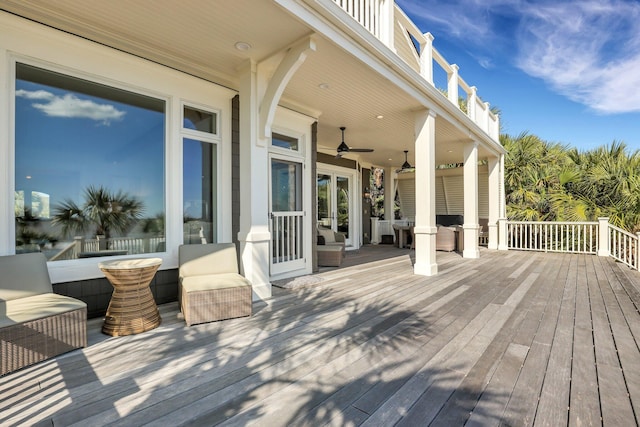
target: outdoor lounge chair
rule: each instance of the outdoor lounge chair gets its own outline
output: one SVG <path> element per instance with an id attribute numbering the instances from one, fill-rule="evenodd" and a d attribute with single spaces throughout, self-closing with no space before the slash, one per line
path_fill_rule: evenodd
<path id="1" fill-rule="evenodd" d="M 0 376 L 58 355 L 87 345 L 86 325 L 87 319 L 87 305 L 82 301 L 54 293 L 48 272 L 46 257 L 41 253 L 28 253 L 0 257 Z"/>
<path id="2" fill-rule="evenodd" d="M 238 273 L 238 264 L 235 243 L 221 243 L 219 244 L 204 244 L 182 245 L 179 248 L 179 294 L 181 311 L 188 326 L 195 324 L 240 317 L 251 316 L 252 312 L 252 285 L 247 279 Z"/>

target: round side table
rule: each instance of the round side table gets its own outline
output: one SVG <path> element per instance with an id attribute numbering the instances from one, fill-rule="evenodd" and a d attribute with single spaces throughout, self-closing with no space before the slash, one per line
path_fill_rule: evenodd
<path id="1" fill-rule="evenodd" d="M 113 286 L 114 290 L 109 304 L 102 329 L 103 333 L 114 336 L 121 336 L 141 333 L 158 327 L 162 321 L 156 303 L 150 290 L 149 285 L 162 261 L 160 258 L 145 258 L 143 259 L 128 259 L 99 262 L 99 267 Z"/>

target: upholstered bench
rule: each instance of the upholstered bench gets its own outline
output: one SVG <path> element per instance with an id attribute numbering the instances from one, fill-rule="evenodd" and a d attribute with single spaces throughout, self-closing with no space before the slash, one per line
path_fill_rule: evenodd
<path id="1" fill-rule="evenodd" d="M 188 326 L 195 324 L 240 317 L 251 316 L 252 312 L 252 285 L 248 280 L 238 273 L 238 268 L 235 243 L 222 243 L 220 244 L 203 244 L 183 245 L 179 246 L 179 279 L 180 289 L 179 294 L 181 311 Z"/>
<path id="2" fill-rule="evenodd" d="M 84 302 L 65 296 L 53 293 L 45 257 L 42 253 L 28 253 L 0 257 L 0 376 L 80 347 L 86 347 L 87 343 L 86 331 L 87 307 Z"/>
<path id="3" fill-rule="evenodd" d="M 343 247 L 339 246 L 323 245 L 317 245 L 317 258 L 319 266 L 332 266 L 339 267 L 342 263 L 344 251 Z"/>

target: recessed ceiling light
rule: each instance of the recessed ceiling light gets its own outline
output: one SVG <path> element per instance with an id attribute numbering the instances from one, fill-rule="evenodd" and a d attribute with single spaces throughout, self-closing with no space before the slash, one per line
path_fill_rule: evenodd
<path id="1" fill-rule="evenodd" d="M 251 49 L 251 45 L 250 44 L 245 42 L 240 41 L 236 43 L 235 44 L 235 48 L 238 50 L 243 51 L 247 51 Z"/>
<path id="2" fill-rule="evenodd" d="M 327 83 L 322 83 L 318 85 L 319 88 L 324 89 L 329 89 L 330 87 L 331 86 Z"/>
<path id="3" fill-rule="evenodd" d="M 388 158 L 388 161 L 392 161 L 393 159 L 392 158 Z"/>
<path id="4" fill-rule="evenodd" d="M 378 119 L 382 119 L 385 117 L 382 115 L 377 115 L 376 118 Z"/>

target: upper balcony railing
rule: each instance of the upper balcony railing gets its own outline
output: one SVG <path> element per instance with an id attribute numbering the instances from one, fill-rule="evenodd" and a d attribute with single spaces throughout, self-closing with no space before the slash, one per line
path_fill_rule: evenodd
<path id="1" fill-rule="evenodd" d="M 461 110 L 475 123 L 494 140 L 499 141 L 500 124 L 498 116 L 491 111 L 489 103 L 483 101 L 478 97 L 476 87 L 468 85 L 459 75 L 457 65 L 448 63 L 444 58 L 433 46 L 433 36 L 429 33 L 423 33 L 396 4 L 394 0 L 332 0 L 340 7 L 392 50 L 435 88 L 438 83 L 433 77 L 441 74 L 446 75 L 446 80 L 440 89 L 446 90 L 449 101 Z"/>

